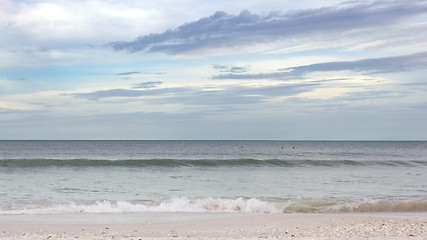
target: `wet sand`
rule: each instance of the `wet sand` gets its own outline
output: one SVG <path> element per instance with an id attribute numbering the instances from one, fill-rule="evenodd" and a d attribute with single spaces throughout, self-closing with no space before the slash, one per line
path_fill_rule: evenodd
<path id="1" fill-rule="evenodd" d="M 234 214 L 182 214 L 176 213 L 160 214 L 142 214 L 97 214 L 33 216 L 3 216 L 0 220 L 0 239 L 7 239 L 137 239 L 287 239 L 420 239 L 427 240 L 427 213 L 407 214 L 290 214 L 268 214 L 256 215 Z"/>

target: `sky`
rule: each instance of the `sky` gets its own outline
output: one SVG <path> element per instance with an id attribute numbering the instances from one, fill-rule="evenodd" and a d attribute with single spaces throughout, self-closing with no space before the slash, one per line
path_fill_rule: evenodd
<path id="1" fill-rule="evenodd" d="M 128 0 L 0 0 L 0 139 L 131 139 L 152 140 L 172 139 L 325 140 L 427 140 L 427 0 L 379 1 L 249 0 L 245 1 L 171 0 L 146 1 Z"/>

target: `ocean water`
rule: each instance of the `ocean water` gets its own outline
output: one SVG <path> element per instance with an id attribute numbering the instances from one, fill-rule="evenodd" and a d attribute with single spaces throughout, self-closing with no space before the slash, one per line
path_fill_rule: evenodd
<path id="1" fill-rule="evenodd" d="M 155 213 L 234 212 L 257 213 L 320 212 L 410 212 L 427 213 L 427 142 L 370 141 L 85 141 L 0 141 L 0 215 L 75 214 L 106 213 Z"/>

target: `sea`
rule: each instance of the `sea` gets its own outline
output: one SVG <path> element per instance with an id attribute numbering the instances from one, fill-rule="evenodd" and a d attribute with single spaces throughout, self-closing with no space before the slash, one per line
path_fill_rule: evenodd
<path id="1" fill-rule="evenodd" d="M 64 214 L 79 215 L 129 213 L 263 213 L 331 213 L 410 212 L 427 214 L 427 141 L 94 141 L 38 141 L 0 141 L 0 216 L 28 216 Z"/>

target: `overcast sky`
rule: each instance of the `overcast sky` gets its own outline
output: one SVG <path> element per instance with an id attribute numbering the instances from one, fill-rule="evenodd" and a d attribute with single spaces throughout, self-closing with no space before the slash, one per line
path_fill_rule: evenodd
<path id="1" fill-rule="evenodd" d="M 63 0 L 0 0 L 0 139 L 273 139 L 296 140 L 427 140 L 427 1 L 373 1 L 249 0 L 245 1 L 171 0 L 148 1 L 120 0 L 67 1 Z"/>

